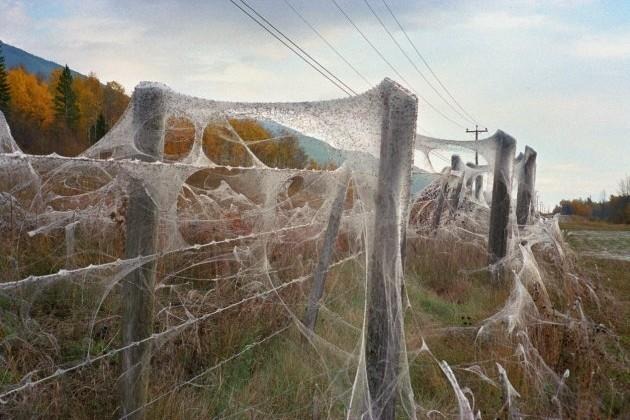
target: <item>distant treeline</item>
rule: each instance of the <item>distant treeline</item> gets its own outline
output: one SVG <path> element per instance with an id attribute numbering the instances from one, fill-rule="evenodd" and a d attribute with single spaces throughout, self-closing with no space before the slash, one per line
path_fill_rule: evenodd
<path id="1" fill-rule="evenodd" d="M 630 177 L 620 180 L 618 195 L 611 195 L 608 200 L 603 200 L 599 202 L 594 202 L 590 197 L 585 200 L 583 199 L 563 200 L 554 208 L 554 213 L 559 213 L 565 215 L 574 215 L 584 217 L 593 220 L 599 220 L 617 224 L 630 224 Z"/>
<path id="2" fill-rule="evenodd" d="M 5 115 L 9 123 L 14 138 L 23 151 L 33 154 L 48 154 L 53 152 L 67 156 L 77 155 L 101 138 L 117 121 L 127 106 L 129 99 L 121 85 L 113 80 L 103 85 L 93 73 L 86 77 L 74 74 L 67 67 L 53 71 L 47 79 L 30 73 L 22 67 L 6 69 L 0 42 L 0 109 Z"/>

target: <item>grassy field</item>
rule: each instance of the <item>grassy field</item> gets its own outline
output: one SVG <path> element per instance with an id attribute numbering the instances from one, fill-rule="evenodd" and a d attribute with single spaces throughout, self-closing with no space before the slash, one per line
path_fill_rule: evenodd
<path id="1" fill-rule="evenodd" d="M 602 221 L 590 220 L 582 217 L 572 216 L 563 216 L 561 220 L 561 229 L 569 231 L 596 230 L 599 231 L 630 231 L 630 225 L 626 224 L 613 224 Z"/>
<path id="2" fill-rule="evenodd" d="M 630 373 L 628 369 L 628 357 L 630 350 L 630 261 L 607 257 L 604 253 L 593 254 L 592 247 L 603 248 L 609 247 L 614 254 L 623 253 L 630 256 L 630 226 L 607 224 L 576 219 L 570 219 L 565 223 L 561 223 L 560 226 L 568 243 L 577 254 L 576 262 L 579 272 L 594 279 L 604 302 L 601 308 L 602 315 L 614 332 L 618 336 L 619 348 L 609 350 L 613 352 L 621 352 L 620 356 L 626 363 L 625 369 L 617 370 L 609 365 L 610 390 L 597 390 L 605 395 L 605 399 L 611 409 L 626 416 L 630 411 Z M 578 233 L 587 232 L 607 232 L 618 233 L 621 238 L 616 241 L 610 241 L 596 235 L 589 241 L 582 238 Z M 615 399 L 615 392 L 606 393 L 613 389 L 619 391 Z"/>
<path id="3" fill-rule="evenodd" d="M 343 418 L 352 389 L 356 361 L 351 355 L 357 353 L 364 308 L 364 268 L 359 260 L 332 268 L 327 281 L 324 306 L 320 312 L 316 330 L 322 341 L 307 343 L 287 315 L 287 309 L 300 318 L 310 283 L 285 289 L 281 294 L 230 310 L 156 347 L 151 363 L 150 396 L 156 400 L 148 407 L 148 418 L 190 419 L 222 418 L 251 419 Z M 407 245 L 406 290 L 409 306 L 405 319 L 410 375 L 416 401 L 426 410 L 437 409 L 449 418 L 458 416 L 453 390 L 435 361 L 446 360 L 454 370 L 461 385 L 470 388 L 483 418 L 501 417 L 501 390 L 478 375 L 480 371 L 497 381 L 495 362 L 500 361 L 521 397 L 516 401 L 523 414 L 550 416 L 558 415 L 552 399 L 558 391 L 553 383 L 535 376 L 515 356 L 513 337 L 498 337 L 488 341 L 477 339 L 478 326 L 504 306 L 510 293 L 510 284 L 495 284 L 486 269 L 487 255 L 482 247 L 460 242 L 456 244 L 441 238 L 412 238 Z M 568 418 L 621 418 L 629 411 L 630 381 L 626 355 L 630 349 L 629 262 L 581 256 L 585 242 L 572 242 L 571 232 L 594 230 L 587 224 L 572 223 L 561 226 L 576 253 L 569 275 L 560 270 L 558 262 L 538 249 L 539 268 L 546 284 L 558 284 L 561 291 L 552 296 L 552 305 L 564 314 L 573 299 L 563 288 L 575 274 L 591 281 L 600 300 L 596 303 L 584 297 L 584 308 L 594 325 L 602 325 L 607 334 L 591 334 L 585 343 L 556 326 L 534 328 L 530 336 L 546 363 L 558 374 L 569 368 L 570 405 L 565 413 Z M 31 301 L 29 325 L 17 318 L 0 321 L 6 364 L 0 368 L 0 385 L 14 384 L 21 379 L 25 366 L 47 370 L 49 365 L 69 366 L 84 357 L 91 342 L 93 355 L 116 346 L 118 302 L 120 298 L 116 291 L 104 302 L 92 340 L 85 333 L 100 292 L 88 293 L 79 284 L 59 286 Z M 117 391 L 118 357 L 94 365 L 27 391 L 3 413 L 10 418 L 117 418 Z M 244 292 L 234 281 L 203 286 L 159 289 L 158 306 L 169 309 L 156 319 L 156 331 L 187 317 L 186 311 L 171 302 L 180 302 L 194 317 L 243 298 Z M 19 313 L 13 302 L 0 299 L 0 307 Z M 424 340 L 433 354 L 419 352 Z"/>

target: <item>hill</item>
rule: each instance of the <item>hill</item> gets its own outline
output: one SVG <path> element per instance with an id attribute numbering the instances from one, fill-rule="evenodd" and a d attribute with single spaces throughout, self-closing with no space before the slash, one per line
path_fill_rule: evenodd
<path id="1" fill-rule="evenodd" d="M 64 67 L 57 63 L 37 56 L 9 44 L 3 43 L 2 48 L 5 59 L 6 65 L 8 69 L 20 66 L 23 66 L 28 72 L 42 77 L 43 78 L 48 78 L 53 70 Z M 82 75 L 74 71 L 73 71 L 73 75 Z"/>

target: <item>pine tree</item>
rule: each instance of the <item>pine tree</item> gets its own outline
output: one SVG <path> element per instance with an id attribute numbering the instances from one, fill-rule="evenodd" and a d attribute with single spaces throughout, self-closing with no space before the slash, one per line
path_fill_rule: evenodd
<path id="1" fill-rule="evenodd" d="M 105 120 L 103 113 L 100 113 L 97 119 L 96 124 L 96 140 L 99 140 L 108 132 L 109 128 Z"/>
<path id="2" fill-rule="evenodd" d="M 79 111 L 76 94 L 72 86 L 73 77 L 68 66 L 66 65 L 62 72 L 57 85 L 54 100 L 54 108 L 57 121 L 65 123 L 68 128 L 72 129 L 76 129 L 79 118 Z"/>
<path id="3" fill-rule="evenodd" d="M 11 97 L 9 84 L 7 78 L 7 74 L 5 65 L 5 61 L 2 49 L 3 44 L 0 40 L 0 109 L 3 113 L 7 114 L 9 110 L 9 105 Z"/>
<path id="4" fill-rule="evenodd" d="M 104 116 L 102 112 L 98 116 L 96 123 L 90 127 L 90 131 L 89 134 L 90 138 L 90 142 L 93 144 L 99 140 L 106 134 L 109 129 Z"/>

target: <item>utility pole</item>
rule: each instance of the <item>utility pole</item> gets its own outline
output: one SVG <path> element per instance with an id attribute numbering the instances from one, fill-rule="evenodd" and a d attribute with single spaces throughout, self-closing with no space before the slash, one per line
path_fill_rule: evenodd
<path id="1" fill-rule="evenodd" d="M 466 129 L 466 133 L 475 133 L 475 165 L 478 165 L 478 147 L 477 143 L 479 138 L 478 137 L 479 133 L 484 133 L 488 132 L 487 128 L 480 130 L 478 126 L 479 125 L 475 125 L 475 129 L 474 130 Z"/>

